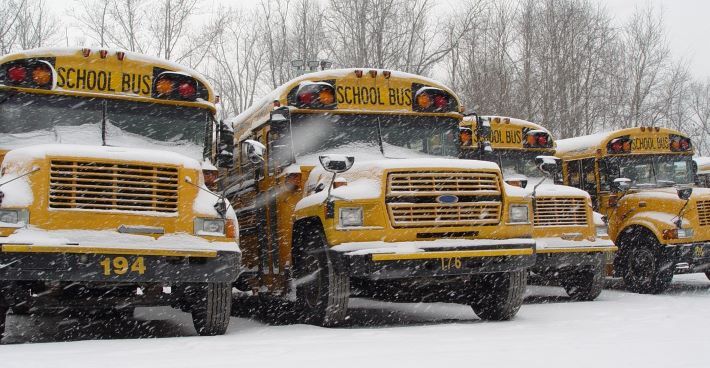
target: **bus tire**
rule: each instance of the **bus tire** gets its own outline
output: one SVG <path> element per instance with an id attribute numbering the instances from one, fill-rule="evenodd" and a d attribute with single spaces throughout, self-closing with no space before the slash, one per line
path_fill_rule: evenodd
<path id="1" fill-rule="evenodd" d="M 217 282 L 201 284 L 191 286 L 196 289 L 190 293 L 193 297 L 192 318 L 195 329 L 200 336 L 209 336 L 222 335 L 226 333 L 229 323 L 231 313 L 232 297 L 232 288 L 231 283 Z"/>
<path id="2" fill-rule="evenodd" d="M 478 276 L 474 276 L 474 281 L 471 306 L 475 314 L 482 319 L 487 320 L 499 321 L 510 320 L 516 315 L 522 304 L 527 282 L 528 270 L 518 270 L 509 272 L 485 274 Z"/>
<path id="3" fill-rule="evenodd" d="M 307 323 L 327 327 L 336 326 L 341 324 L 346 320 L 350 290 L 350 281 L 349 276 L 338 272 L 328 257 L 326 252 L 311 252 L 307 250 L 314 250 L 327 249 L 327 244 L 323 233 L 319 228 L 308 227 L 303 233 L 299 235 L 298 246 L 300 250 L 295 261 L 296 281 L 296 298 L 297 306 L 302 315 L 302 319 Z"/>
<path id="4" fill-rule="evenodd" d="M 665 291 L 669 286 L 673 276 L 673 272 L 672 267 L 668 266 L 664 267 L 657 251 L 660 247 L 655 238 L 645 236 L 645 244 L 636 244 L 627 249 L 625 259 L 626 263 L 623 275 L 623 279 L 627 289 L 633 292 L 644 294 L 656 294 Z"/>
<path id="5" fill-rule="evenodd" d="M 561 282 L 566 292 L 572 300 L 581 301 L 591 301 L 597 298 L 600 294 L 604 285 L 604 267 L 595 267 L 594 269 L 590 270 L 575 271 L 567 275 L 567 277 L 561 280 Z"/>
<path id="6" fill-rule="evenodd" d="M 708 272 L 705 272 L 706 277 L 710 280 L 710 271 L 706 271 Z"/>

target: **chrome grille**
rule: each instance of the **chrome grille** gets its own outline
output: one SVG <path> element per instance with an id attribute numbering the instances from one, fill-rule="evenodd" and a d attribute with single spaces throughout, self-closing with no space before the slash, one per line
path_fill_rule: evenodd
<path id="1" fill-rule="evenodd" d="M 388 208 L 391 221 L 394 227 L 427 226 L 450 226 L 473 225 L 482 225 L 497 224 L 500 218 L 501 202 L 476 202 L 474 203 L 460 203 L 450 204 L 428 203 L 423 204 L 419 203 L 415 204 L 403 203 L 390 203 Z"/>
<path id="2" fill-rule="evenodd" d="M 586 198 L 564 197 L 539 197 L 535 199 L 534 226 L 588 226 L 588 207 Z"/>
<path id="3" fill-rule="evenodd" d="M 393 227 L 422 227 L 486 225 L 493 225 L 500 222 L 501 214 L 501 191 L 499 177 L 495 173 L 455 171 L 429 171 L 425 172 L 393 172 L 388 175 L 387 188 L 387 209 L 389 218 Z M 440 196 L 455 196 L 455 203 L 439 203 Z"/>
<path id="4" fill-rule="evenodd" d="M 60 209 L 76 209 L 138 211 L 150 211 L 172 213 L 178 210 L 178 169 L 174 167 L 168 167 L 130 164 L 52 160 L 50 165 L 49 194 L 49 207 Z"/>
<path id="5" fill-rule="evenodd" d="M 493 173 L 463 172 L 398 172 L 390 174 L 387 189 L 389 194 L 406 195 L 440 195 L 444 194 L 467 195 L 500 195 L 500 190 L 498 176 Z"/>
<path id="6" fill-rule="evenodd" d="M 699 223 L 702 226 L 710 225 L 710 200 L 705 200 L 701 201 L 697 201 L 697 207 Z"/>

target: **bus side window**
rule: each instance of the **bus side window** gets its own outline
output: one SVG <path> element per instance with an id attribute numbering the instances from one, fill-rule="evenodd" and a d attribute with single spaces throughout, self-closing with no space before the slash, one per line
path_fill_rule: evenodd
<path id="1" fill-rule="evenodd" d="M 576 188 L 580 188 L 581 179 L 580 174 L 580 163 L 579 159 L 574 161 L 570 161 L 567 163 L 568 167 L 567 166 L 568 185 Z"/>

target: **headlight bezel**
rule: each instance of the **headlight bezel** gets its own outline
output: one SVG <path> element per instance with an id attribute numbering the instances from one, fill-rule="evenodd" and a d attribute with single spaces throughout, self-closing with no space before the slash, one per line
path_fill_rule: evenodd
<path id="1" fill-rule="evenodd" d="M 694 235 L 694 229 L 692 228 L 680 228 L 678 229 L 677 230 L 677 238 L 680 239 L 688 239 L 693 237 Z"/>
<path id="2" fill-rule="evenodd" d="M 530 208 L 528 204 L 510 204 L 508 212 L 508 223 L 513 224 L 530 224 L 530 219 L 529 212 Z"/>
<path id="3" fill-rule="evenodd" d="M 24 208 L 0 208 L 0 228 L 21 228 L 26 227 L 29 223 L 29 210 Z M 15 220 L 11 222 L 7 222 L 8 218 L 5 216 L 13 216 L 10 214 L 14 214 Z"/>
<path id="4" fill-rule="evenodd" d="M 209 236 L 226 237 L 226 222 L 224 219 L 216 218 L 195 218 L 194 223 L 194 234 L 200 236 Z"/>
<path id="5" fill-rule="evenodd" d="M 338 226 L 345 228 L 362 227 L 364 224 L 364 212 L 363 207 L 355 207 L 352 206 L 348 207 L 340 207 L 338 210 Z M 344 219 L 344 215 L 350 215 L 345 218 Z"/>
<path id="6" fill-rule="evenodd" d="M 608 231 L 608 226 L 606 225 L 596 225 L 595 228 L 595 236 L 598 237 L 607 237 L 609 236 Z"/>

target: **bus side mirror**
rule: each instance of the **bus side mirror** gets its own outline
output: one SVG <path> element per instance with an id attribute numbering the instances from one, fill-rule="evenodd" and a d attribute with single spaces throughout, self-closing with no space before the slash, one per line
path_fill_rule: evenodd
<path id="1" fill-rule="evenodd" d="M 612 192 L 617 193 L 624 193 L 630 189 L 631 185 L 631 180 L 627 178 L 616 178 L 612 183 L 611 188 Z"/>
<path id="2" fill-rule="evenodd" d="M 266 148 L 263 144 L 257 141 L 253 140 L 245 140 L 242 144 L 242 148 L 244 155 L 248 158 L 251 163 L 256 164 L 260 163 L 264 161 L 263 155 Z"/>
<path id="3" fill-rule="evenodd" d="M 220 120 L 219 124 L 218 135 L 219 139 L 217 147 L 216 161 L 218 168 L 232 168 L 234 165 L 234 132 L 232 127 Z"/>
<path id="4" fill-rule="evenodd" d="M 352 156 L 347 156 L 339 154 L 327 154 L 319 156 L 319 160 L 324 169 L 329 172 L 334 173 L 341 173 L 347 171 L 351 168 L 354 163 L 355 158 Z"/>
<path id="5" fill-rule="evenodd" d="M 689 187 L 685 188 L 678 188 L 677 190 L 677 194 L 680 199 L 685 201 L 689 200 L 692 194 L 693 189 L 692 187 Z"/>
<path id="6" fill-rule="evenodd" d="M 540 155 L 535 158 L 536 165 L 541 172 L 548 176 L 553 177 L 560 172 L 562 168 L 560 159 L 556 157 L 552 156 L 548 156 Z"/>

